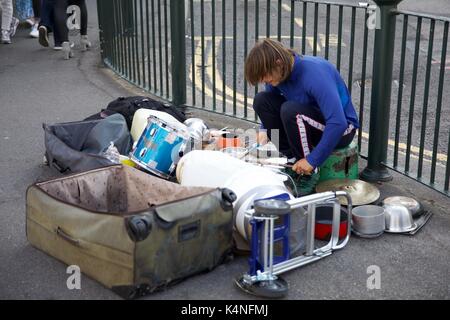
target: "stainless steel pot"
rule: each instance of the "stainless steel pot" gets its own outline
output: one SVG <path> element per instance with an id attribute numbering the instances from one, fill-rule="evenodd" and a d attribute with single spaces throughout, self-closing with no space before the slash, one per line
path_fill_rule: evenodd
<path id="1" fill-rule="evenodd" d="M 406 207 L 402 205 L 398 204 L 385 204 L 384 206 L 385 214 L 386 232 L 397 233 L 401 233 L 413 231 L 417 227 L 414 221 L 410 210 Z"/>
<path id="2" fill-rule="evenodd" d="M 379 206 L 373 205 L 363 205 L 357 207 L 353 209 L 352 214 L 352 229 L 356 231 L 358 235 L 367 236 L 371 236 L 378 235 L 382 234 L 385 228 L 385 223 L 384 208 Z"/>
<path id="3" fill-rule="evenodd" d="M 422 215 L 424 211 L 423 207 L 420 202 L 415 199 L 410 197 L 400 196 L 393 196 L 387 198 L 383 200 L 382 205 L 402 205 L 408 208 L 411 212 L 413 218 L 417 218 L 421 215 Z"/>

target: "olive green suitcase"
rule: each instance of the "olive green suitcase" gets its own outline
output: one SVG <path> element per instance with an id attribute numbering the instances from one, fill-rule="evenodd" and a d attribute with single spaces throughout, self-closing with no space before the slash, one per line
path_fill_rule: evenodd
<path id="1" fill-rule="evenodd" d="M 230 257 L 232 246 L 232 203 L 236 197 L 230 190 L 195 187 L 186 187 L 160 179 L 128 166 L 115 165 L 34 184 L 28 188 L 26 198 L 26 226 L 27 238 L 32 245 L 69 265 L 78 265 L 83 273 L 96 280 L 125 298 L 133 298 L 150 293 L 191 275 L 210 270 Z"/>

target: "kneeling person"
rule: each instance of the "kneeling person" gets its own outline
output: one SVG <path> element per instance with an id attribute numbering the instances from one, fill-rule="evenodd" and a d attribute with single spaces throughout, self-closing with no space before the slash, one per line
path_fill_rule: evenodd
<path id="1" fill-rule="evenodd" d="M 245 63 L 245 76 L 247 81 L 253 85 L 260 83 L 265 83 L 265 91 L 259 93 L 255 96 L 253 107 L 262 122 L 261 128 L 267 131 L 268 139 L 272 138 L 274 130 L 279 130 L 279 141 L 274 141 L 277 145 L 278 150 L 286 156 L 293 165 L 293 170 L 299 174 L 311 175 L 315 168 L 319 167 L 336 148 L 342 148 L 348 146 L 351 142 L 359 125 L 357 115 L 347 87 L 336 68 L 329 62 L 323 58 L 298 54 L 294 51 L 285 47 L 279 42 L 269 39 L 265 39 L 255 44 L 247 57 Z"/>

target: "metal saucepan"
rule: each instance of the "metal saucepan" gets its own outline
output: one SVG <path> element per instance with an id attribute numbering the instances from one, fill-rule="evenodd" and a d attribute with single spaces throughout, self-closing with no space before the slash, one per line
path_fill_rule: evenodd
<path id="1" fill-rule="evenodd" d="M 413 218 L 417 218 L 423 214 L 424 210 L 424 209 L 421 203 L 415 199 L 410 197 L 400 196 L 393 196 L 384 199 L 381 205 L 402 205 L 409 209 L 411 213 Z"/>
<path id="2" fill-rule="evenodd" d="M 373 205 L 363 205 L 357 207 L 352 210 L 352 229 L 359 235 L 366 237 L 375 237 L 380 235 L 384 232 L 385 228 L 385 215 L 384 208 L 379 206 Z"/>

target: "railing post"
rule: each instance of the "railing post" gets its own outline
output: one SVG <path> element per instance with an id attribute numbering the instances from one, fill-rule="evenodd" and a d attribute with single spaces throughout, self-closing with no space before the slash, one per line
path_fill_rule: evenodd
<path id="1" fill-rule="evenodd" d="M 100 50 L 102 63 L 104 63 L 105 55 L 105 46 L 104 27 L 104 23 L 103 19 L 104 15 L 104 11 L 103 0 L 98 0 L 97 3 L 97 11 L 99 26 L 99 30 Z"/>
<path id="2" fill-rule="evenodd" d="M 388 181 L 392 180 L 392 176 L 382 163 L 386 162 L 389 133 L 389 123 L 391 92 L 395 34 L 396 15 L 392 12 L 402 0 L 374 0 L 379 8 L 376 17 L 380 23 L 375 32 L 375 38 L 372 87 L 369 138 L 368 160 L 367 167 L 361 172 L 361 179 L 369 181 Z"/>
<path id="3" fill-rule="evenodd" d="M 172 103 L 178 106 L 186 103 L 186 65 L 185 34 L 185 0 L 170 0 L 170 17 L 171 39 L 171 61 L 172 69 L 171 67 L 172 75 Z"/>

